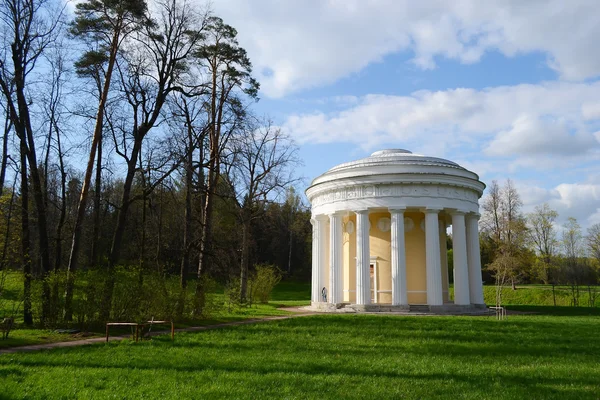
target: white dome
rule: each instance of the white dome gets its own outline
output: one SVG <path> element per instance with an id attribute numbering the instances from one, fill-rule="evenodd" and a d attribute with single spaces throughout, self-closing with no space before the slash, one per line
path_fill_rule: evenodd
<path id="1" fill-rule="evenodd" d="M 405 149 L 385 149 L 373 153 L 369 157 L 337 165 L 313 180 L 306 192 L 307 196 L 313 207 L 322 208 L 328 212 L 338 208 L 335 203 L 341 207 L 355 206 L 359 203 L 364 203 L 371 209 L 374 205 L 373 198 L 385 197 L 389 199 L 381 204 L 389 206 L 404 204 L 413 207 L 417 203 L 415 198 L 428 198 L 422 205 L 431 204 L 436 197 L 441 207 L 471 210 L 478 209 L 477 201 L 482 195 L 486 185 L 479 180 L 478 175 L 451 161 L 445 159 L 417 154 Z M 458 204 L 458 200 L 464 200 L 465 204 Z M 452 201 L 441 201 L 444 197 Z M 359 201 L 362 197 L 366 201 Z"/>

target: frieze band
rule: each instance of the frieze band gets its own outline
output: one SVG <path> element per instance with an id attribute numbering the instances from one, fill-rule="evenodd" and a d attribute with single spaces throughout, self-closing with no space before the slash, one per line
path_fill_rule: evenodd
<path id="1" fill-rule="evenodd" d="M 456 187 L 447 187 L 436 185 L 423 185 L 379 184 L 377 185 L 359 185 L 329 190 L 315 194 L 310 200 L 313 206 L 318 206 L 339 201 L 380 197 L 427 197 L 457 199 L 477 204 L 479 196 L 476 191 L 464 188 Z"/>

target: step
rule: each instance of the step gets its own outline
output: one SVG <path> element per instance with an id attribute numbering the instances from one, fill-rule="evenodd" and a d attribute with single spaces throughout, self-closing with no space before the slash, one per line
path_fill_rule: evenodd
<path id="1" fill-rule="evenodd" d="M 410 305 L 409 306 L 409 310 L 410 312 L 429 313 L 430 311 L 430 309 L 428 305 L 412 304 Z"/>

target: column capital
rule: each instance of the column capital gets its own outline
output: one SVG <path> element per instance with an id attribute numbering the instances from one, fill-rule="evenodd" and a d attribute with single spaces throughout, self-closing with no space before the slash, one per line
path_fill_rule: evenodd
<path id="1" fill-rule="evenodd" d="M 313 220 L 318 221 L 326 221 L 328 219 L 328 215 L 322 214 L 318 214 L 320 215 L 314 215 L 312 218 Z"/>
<path id="2" fill-rule="evenodd" d="M 448 209 L 447 211 L 451 216 L 456 215 L 464 215 L 468 214 L 468 211 L 461 209 Z"/>
<path id="3" fill-rule="evenodd" d="M 406 212 L 406 207 L 388 207 L 388 210 L 391 214 L 396 213 L 401 214 L 405 212 Z"/>
<path id="4" fill-rule="evenodd" d="M 469 212 L 471 213 L 467 213 L 466 216 L 467 218 L 471 218 L 474 219 L 479 220 L 481 216 L 481 214 L 474 212 Z"/>
<path id="5" fill-rule="evenodd" d="M 426 214 L 438 214 L 444 209 L 441 207 L 427 207 L 423 209 L 422 208 L 422 212 Z"/>
<path id="6" fill-rule="evenodd" d="M 367 208 L 359 208 L 361 209 L 356 209 L 352 211 L 356 214 L 369 214 L 370 210 Z"/>
<path id="7" fill-rule="evenodd" d="M 337 211 L 329 213 L 327 215 L 329 218 L 334 217 L 340 217 L 346 214 L 347 211 Z"/>

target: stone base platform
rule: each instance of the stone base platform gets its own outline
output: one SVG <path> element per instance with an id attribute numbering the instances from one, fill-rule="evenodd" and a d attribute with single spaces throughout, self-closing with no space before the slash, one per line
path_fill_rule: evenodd
<path id="1" fill-rule="evenodd" d="M 405 305 L 378 304 L 360 305 L 348 303 L 336 303 L 338 304 L 319 302 L 313 302 L 310 306 L 302 308 L 311 311 L 325 312 L 350 313 L 390 313 L 404 315 L 488 315 L 490 311 L 485 304 L 457 305 L 451 303 L 447 303 L 443 305 L 433 306 L 419 304 Z"/>

